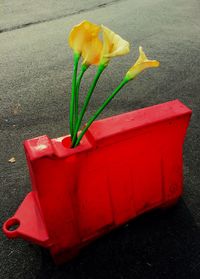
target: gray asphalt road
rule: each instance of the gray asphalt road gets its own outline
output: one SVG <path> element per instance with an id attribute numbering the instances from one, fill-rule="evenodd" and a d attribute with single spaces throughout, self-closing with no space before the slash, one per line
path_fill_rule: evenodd
<path id="1" fill-rule="evenodd" d="M 131 53 L 127 56 L 113 60 L 102 77 L 93 97 L 86 118 L 95 110 L 118 83 L 138 56 L 138 46 L 142 45 L 150 58 L 155 58 L 161 62 L 161 68 L 147 72 L 131 83 L 113 101 L 101 117 L 108 116 L 178 98 L 193 110 L 193 115 L 184 146 L 184 178 L 185 190 L 183 198 L 174 209 L 162 214 L 155 212 L 144 216 L 99 240 L 85 249 L 77 259 L 61 267 L 54 267 L 49 255 L 45 250 L 21 240 L 9 240 L 1 234 L 0 243 L 0 270 L 1 278 L 96 278 L 200 278 L 200 195 L 199 170 L 200 164 L 199 155 L 200 151 L 199 140 L 200 131 L 199 126 L 200 112 L 199 108 L 200 62 L 200 3 L 194 0 L 159 0 L 149 1 L 123 0 L 116 1 L 1 1 L 0 9 L 3 14 L 0 18 L 0 150 L 1 157 L 0 164 L 0 225 L 15 212 L 18 206 L 30 189 L 30 184 L 22 144 L 22 140 L 45 134 L 55 137 L 68 133 L 68 107 L 72 70 L 72 54 L 67 44 L 67 35 L 72 26 L 85 19 L 108 26 L 130 42 L 132 46 Z M 82 89 L 85 91 L 96 69 L 91 67 L 86 74 Z M 14 156 L 16 160 L 15 164 L 8 163 L 8 159 Z M 84 92 L 81 96 L 81 103 L 84 98 Z"/>
<path id="2" fill-rule="evenodd" d="M 102 1 L 92 0 L 80 0 L 76 1 L 62 0 L 50 0 L 46 1 L 38 0 L 28 0 L 30 1 L 22 0 L 19 1 L 12 0 L 8 1 L 1 1 L 0 4 L 0 32 L 3 32 L 18 29 L 27 26 L 57 19 L 89 11 L 115 3 L 121 0 L 106 0 Z"/>

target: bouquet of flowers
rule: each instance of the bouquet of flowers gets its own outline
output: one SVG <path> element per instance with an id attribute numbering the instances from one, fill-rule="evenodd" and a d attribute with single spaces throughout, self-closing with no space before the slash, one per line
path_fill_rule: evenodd
<path id="1" fill-rule="evenodd" d="M 128 71 L 123 78 L 121 82 L 108 97 L 94 114 L 88 121 L 80 132 L 78 134 L 82 121 L 83 117 L 87 109 L 90 100 L 96 85 L 102 73 L 109 64 L 110 60 L 114 57 L 121 56 L 129 53 L 130 49 L 129 42 L 125 40 L 108 28 L 103 25 L 100 26 L 85 20 L 79 24 L 73 27 L 69 35 L 69 46 L 73 49 L 74 57 L 74 66 L 72 82 L 72 90 L 70 104 L 70 124 L 71 146 L 73 148 L 77 146 L 88 129 L 93 122 L 110 102 L 121 89 L 126 84 L 131 80 L 133 80 L 139 73 L 148 68 L 157 67 L 159 66 L 159 62 L 155 60 L 149 60 L 145 54 L 141 46 L 139 48 L 139 57 L 132 67 Z M 85 72 L 91 65 L 97 65 L 97 70 L 95 76 L 86 96 L 83 106 L 79 110 L 79 91 L 82 78 Z M 79 74 L 78 73 L 78 65 L 81 57 L 82 61 Z M 102 41 L 100 38 L 100 33 L 102 33 Z"/>

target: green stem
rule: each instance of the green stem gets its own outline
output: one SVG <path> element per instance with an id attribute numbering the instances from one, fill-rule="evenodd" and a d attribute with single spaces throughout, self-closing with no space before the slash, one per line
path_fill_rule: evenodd
<path id="1" fill-rule="evenodd" d="M 101 65 L 98 68 L 97 72 L 95 76 L 91 86 L 88 92 L 83 106 L 79 116 L 78 119 L 74 132 L 72 139 L 72 147 L 73 147 L 76 141 L 77 133 L 80 127 L 81 123 L 82 120 L 87 108 L 93 92 L 97 83 L 98 80 L 101 74 L 105 68 L 107 66 Z"/>
<path id="2" fill-rule="evenodd" d="M 81 66 L 81 70 L 79 75 L 77 79 L 76 88 L 75 106 L 75 128 L 78 120 L 78 116 L 79 100 L 79 90 L 81 81 L 84 74 L 87 69 L 88 69 L 89 65 L 84 64 Z"/>
<path id="3" fill-rule="evenodd" d="M 76 147 L 80 142 L 82 138 L 90 126 L 93 122 L 99 115 L 103 110 L 111 101 L 120 90 L 129 80 L 128 80 L 125 78 L 124 78 L 117 88 L 116 88 L 110 96 L 106 99 L 102 105 L 96 112 L 89 120 L 84 128 L 81 132 L 78 138 L 73 146 L 74 147 Z"/>
<path id="4" fill-rule="evenodd" d="M 76 90 L 76 79 L 77 75 L 78 63 L 80 58 L 80 54 L 75 52 L 74 55 L 74 66 L 72 82 L 72 92 L 70 102 L 70 133 L 72 138 L 74 134 L 74 114 L 75 106 Z"/>

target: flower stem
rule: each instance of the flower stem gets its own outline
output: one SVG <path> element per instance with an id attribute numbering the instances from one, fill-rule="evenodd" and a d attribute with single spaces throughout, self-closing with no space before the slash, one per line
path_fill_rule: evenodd
<path id="1" fill-rule="evenodd" d="M 81 81 L 84 74 L 87 69 L 88 69 L 89 65 L 84 64 L 81 66 L 81 70 L 77 79 L 76 85 L 76 89 L 75 104 L 75 128 L 78 120 L 79 101 L 79 90 Z"/>
<path id="2" fill-rule="evenodd" d="M 128 81 L 126 78 L 122 80 L 122 81 L 119 85 L 113 92 L 104 102 L 102 105 L 96 112 L 89 120 L 84 128 L 81 132 L 78 138 L 74 144 L 73 147 L 76 147 L 80 142 L 82 138 L 90 126 L 93 122 L 99 115 L 103 110 L 110 102 L 120 90 Z"/>
<path id="3" fill-rule="evenodd" d="M 78 63 L 80 58 L 80 54 L 75 52 L 74 53 L 74 66 L 72 82 L 72 92 L 70 102 L 70 133 L 72 138 L 74 134 L 74 116 L 75 106 L 76 90 L 76 79 L 77 75 Z"/>
<path id="4" fill-rule="evenodd" d="M 106 66 L 102 65 L 101 64 L 98 68 L 97 72 L 95 76 L 91 86 L 88 92 L 83 106 L 77 121 L 76 125 L 72 139 L 72 147 L 73 147 L 76 141 L 77 133 L 80 127 L 81 123 L 81 122 L 85 113 L 90 100 L 93 92 L 97 83 L 97 82 L 99 78 Z"/>

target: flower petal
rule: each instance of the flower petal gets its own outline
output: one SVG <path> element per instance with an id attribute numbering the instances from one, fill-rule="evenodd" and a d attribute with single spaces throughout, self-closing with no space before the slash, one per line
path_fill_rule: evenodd
<path id="1" fill-rule="evenodd" d="M 82 54 L 83 60 L 82 64 L 91 65 L 95 65 L 99 64 L 100 59 L 102 50 L 102 43 L 97 36 L 96 38 L 92 39 L 84 44 L 84 46 L 82 50 Z"/>
<path id="2" fill-rule="evenodd" d="M 102 64 L 106 64 L 109 62 L 110 58 L 127 54 L 130 50 L 129 43 L 111 30 L 103 25 L 101 25 L 101 27 L 103 31 L 103 45 L 101 61 Z"/>
<path id="3" fill-rule="evenodd" d="M 101 27 L 88 21 L 84 20 L 79 24 L 73 27 L 69 35 L 69 44 L 72 49 L 76 52 L 81 53 L 85 43 L 89 42 L 91 39 L 97 37 Z"/>
<path id="4" fill-rule="evenodd" d="M 135 63 L 129 70 L 126 75 L 126 78 L 131 79 L 135 78 L 139 73 L 148 68 L 160 67 L 158 66 L 160 65 L 159 61 L 155 60 L 149 60 L 145 54 L 141 46 L 140 45 L 139 50 L 140 54 L 139 57 Z"/>

